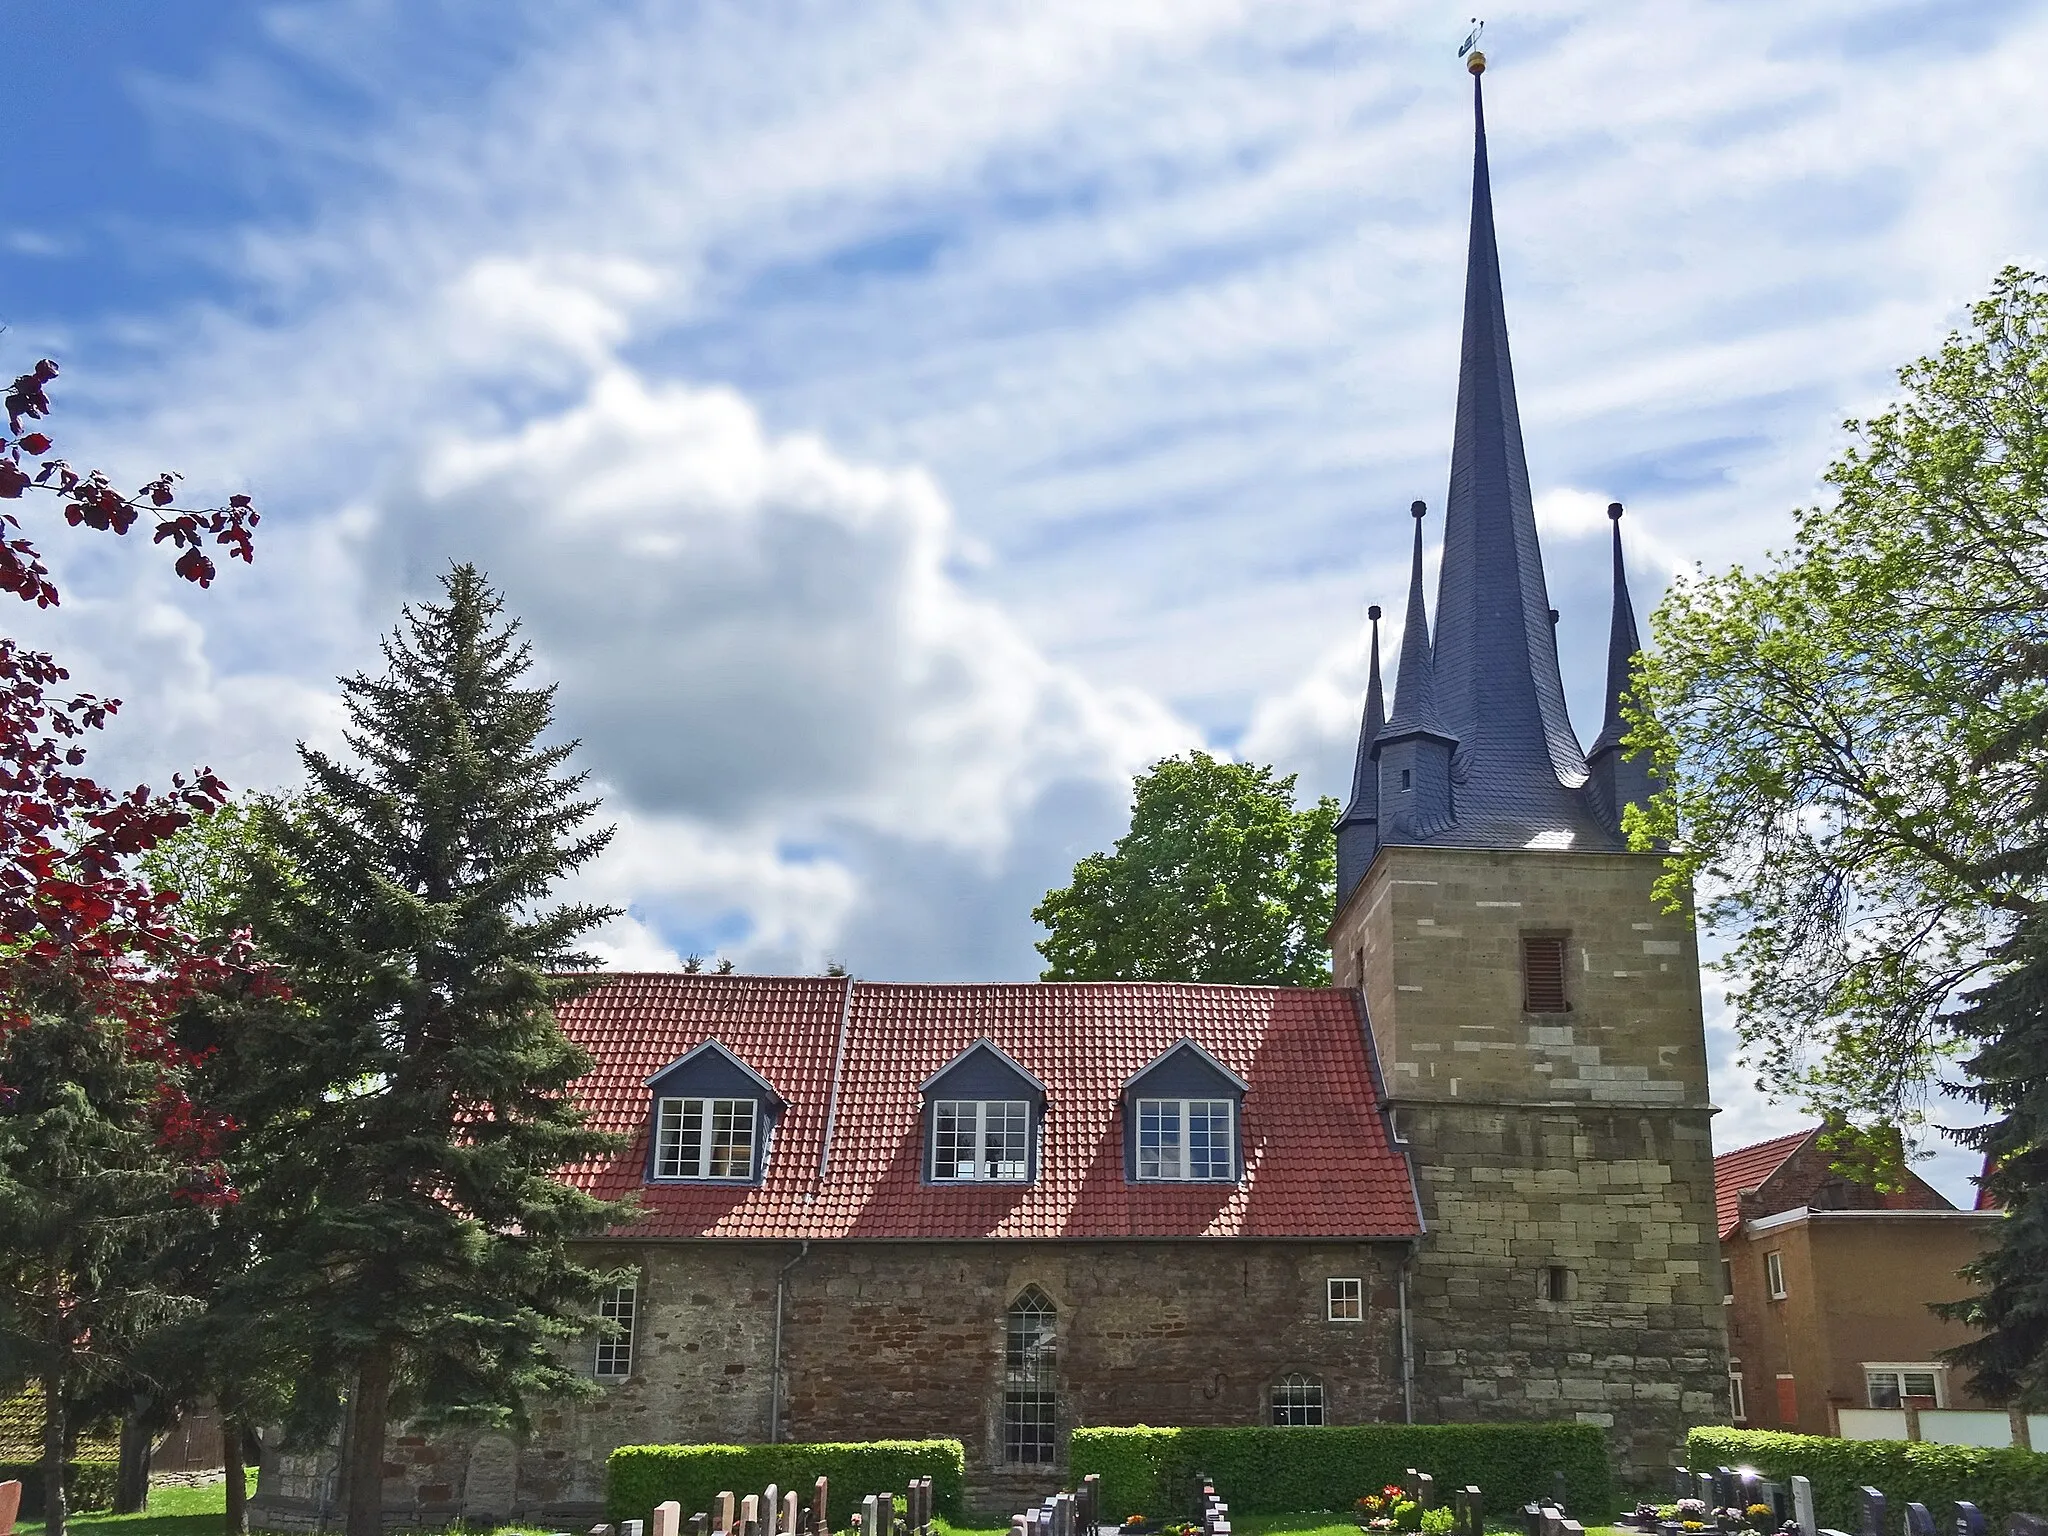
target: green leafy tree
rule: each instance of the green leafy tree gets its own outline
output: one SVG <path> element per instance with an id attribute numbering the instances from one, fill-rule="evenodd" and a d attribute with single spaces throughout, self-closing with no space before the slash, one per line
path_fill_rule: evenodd
<path id="1" fill-rule="evenodd" d="M 1941 351 L 1902 370 L 1903 399 L 1871 421 L 1848 423 L 1855 442 L 1827 471 L 1833 502 L 1798 512 L 1794 545 L 1755 572 L 1739 569 L 1677 583 L 1656 613 L 1631 745 L 1654 753 L 1668 786 L 1630 825 L 1638 847 L 1668 840 L 1667 895 L 1698 883 L 1705 922 L 1733 942 L 1724 964 L 1743 1042 L 1767 1085 L 1855 1123 L 1911 1123 L 1925 1091 L 1959 1047 L 1953 1016 L 1958 994 L 2001 969 L 2001 947 L 2048 894 L 2039 870 L 2016 858 L 2039 833 L 2022 815 L 2040 774 L 2042 743 L 2023 734 L 2048 697 L 2048 385 L 2048 281 L 2010 268 Z"/>
<path id="2" fill-rule="evenodd" d="M 1326 796 L 1304 811 L 1294 807 L 1295 776 L 1278 778 L 1270 767 L 1226 762 L 1197 752 L 1163 760 L 1135 782 L 1131 828 L 1110 853 L 1094 853 L 1077 863 L 1070 886 L 1049 892 L 1032 915 L 1049 933 L 1037 946 L 1047 962 L 1046 980 L 1178 980 L 1220 983 L 1314 986 L 1329 982 L 1325 933 L 1334 913 L 1334 829 L 1340 807 Z"/>
<path id="3" fill-rule="evenodd" d="M 1965 1056 L 1962 1092 L 2001 1116 L 1963 1138 L 1995 1159 L 1989 1186 L 2011 1213 L 1994 1248 L 1967 1271 L 1983 1289 L 1948 1311 L 1983 1330 L 1955 1354 L 1991 1395 L 2042 1395 L 2048 1332 L 2048 916 L 2048 279 L 2007 268 L 1961 334 L 1899 374 L 1904 398 L 1869 422 L 1848 424 L 1856 440 L 1828 471 L 1834 502 L 1798 513 L 1795 544 L 1764 567 L 1679 583 L 1659 608 L 1630 745 L 1653 751 L 1668 786 L 1630 825 L 1638 848 L 1669 841 L 1665 890 L 1674 900 L 1697 879 L 1708 925 L 1733 941 L 1725 962 L 1742 1040 L 1766 1083 L 1849 1125 L 1837 1158 L 1883 1177 L 1896 1171 L 1896 1141 L 1871 1131 L 1924 1118 L 1924 1094 Z"/>
<path id="4" fill-rule="evenodd" d="M 600 852 L 610 831 L 592 831 L 583 775 L 564 771 L 574 744 L 546 744 L 553 690 L 523 684 L 531 656 L 480 573 L 461 564 L 444 577 L 445 602 L 410 608 L 384 646 L 384 673 L 343 679 L 352 762 L 302 747 L 310 791 L 299 807 L 264 806 L 260 842 L 277 850 L 253 869 L 248 899 L 258 945 L 291 980 L 296 1007 L 264 1012 L 245 1050 L 258 1088 L 246 1102 L 245 1199 L 260 1235 L 255 1260 L 236 1287 L 249 1312 L 293 1333 L 305 1360 L 297 1423 L 318 1422 L 338 1381 L 349 1394 L 343 1493 L 350 1536 L 381 1536 L 383 1444 L 390 1419 L 523 1426 L 532 1400 L 590 1390 L 557 1346 L 588 1329 L 603 1275 L 575 1261 L 571 1241 L 607 1231 L 629 1212 L 569 1188 L 559 1171 L 614 1149 L 564 1092 L 590 1062 L 560 1031 L 553 1011 L 595 963 L 576 946 L 610 911 L 551 899 L 557 882 Z"/>

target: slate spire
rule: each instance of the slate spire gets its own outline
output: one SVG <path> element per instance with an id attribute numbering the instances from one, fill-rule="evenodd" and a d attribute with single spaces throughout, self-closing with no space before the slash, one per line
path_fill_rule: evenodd
<path id="1" fill-rule="evenodd" d="M 1378 847 L 1378 778 L 1374 755 L 1377 739 L 1385 722 L 1380 654 L 1379 631 L 1382 610 L 1376 603 L 1367 610 L 1370 623 L 1369 675 L 1361 727 L 1356 753 L 1351 798 L 1337 827 L 1337 903 L 1340 909 L 1363 875 Z"/>
<path id="2" fill-rule="evenodd" d="M 1426 504 L 1416 500 L 1410 510 L 1415 521 L 1411 579 L 1401 645 L 1393 713 L 1377 735 L 1383 741 L 1420 733 L 1451 742 L 1458 740 L 1445 726 L 1439 712 L 1430 635 L 1424 601 L 1422 521 L 1426 513 Z"/>
<path id="3" fill-rule="evenodd" d="M 1433 657 L 1435 700 L 1445 731 L 1458 740 L 1460 840 L 1479 846 L 1583 846 L 1591 827 L 1583 794 L 1589 768 L 1567 714 L 1536 527 L 1510 357 L 1492 203 L 1481 81 L 1482 55 L 1468 60 L 1474 78 L 1475 154 L 1460 371 Z"/>
<path id="4" fill-rule="evenodd" d="M 1624 507 L 1616 501 L 1606 509 L 1612 525 L 1612 575 L 1613 589 L 1603 727 L 1588 753 L 1592 794 L 1603 819 L 1612 830 L 1620 832 L 1622 808 L 1631 803 L 1645 803 L 1655 789 L 1647 758 L 1625 759 L 1622 744 L 1630 727 L 1623 710 L 1633 697 L 1633 663 L 1641 647 L 1630 598 L 1619 526 Z"/>

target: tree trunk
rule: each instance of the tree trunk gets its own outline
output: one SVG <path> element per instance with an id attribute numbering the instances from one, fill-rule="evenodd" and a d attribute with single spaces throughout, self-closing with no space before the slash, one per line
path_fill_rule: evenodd
<path id="1" fill-rule="evenodd" d="M 147 1508 L 153 1434 L 146 1420 L 149 1399 L 138 1397 L 122 1418 L 118 1451 L 118 1468 L 113 1513 L 123 1515 L 145 1513 Z"/>
<path id="2" fill-rule="evenodd" d="M 393 1375 L 393 1348 L 387 1343 L 374 1346 L 360 1364 L 350 1406 L 350 1441 L 345 1469 L 345 1536 L 382 1536 L 384 1442 Z M 45 1536 L 62 1536 L 54 1531 Z"/>
<path id="3" fill-rule="evenodd" d="M 225 1468 L 225 1495 L 224 1536 L 247 1536 L 246 1475 L 243 1458 L 245 1427 L 240 1418 L 229 1416 L 223 1418 L 221 1427 L 223 1460 Z"/>
<path id="4" fill-rule="evenodd" d="M 66 1536 L 68 1509 L 65 1479 L 69 1434 L 65 1390 L 67 1383 L 61 1373 L 54 1372 L 44 1378 L 44 1433 L 43 1437 L 44 1523 L 45 1536 Z"/>

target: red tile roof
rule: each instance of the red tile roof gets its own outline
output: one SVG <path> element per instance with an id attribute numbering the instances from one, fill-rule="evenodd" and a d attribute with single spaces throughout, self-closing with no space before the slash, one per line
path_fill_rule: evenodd
<path id="1" fill-rule="evenodd" d="M 1716 1157 L 1714 1163 L 1717 1227 L 1721 1241 L 1731 1238 L 1740 1225 L 1739 1196 L 1742 1191 L 1757 1189 L 1801 1146 L 1821 1128 L 1817 1126 L 1734 1150 Z"/>
<path id="2" fill-rule="evenodd" d="M 561 1009 L 562 1027 L 597 1059 L 576 1090 L 602 1127 L 634 1138 L 614 1161 L 571 1171 L 573 1181 L 609 1198 L 637 1192 L 648 1215 L 626 1231 L 636 1237 L 820 1238 L 1408 1237 L 1421 1231 L 1408 1162 L 1388 1141 L 1356 995 L 1347 991 L 1155 983 L 889 984 L 832 979 L 641 973 L 617 975 Z M 643 1183 L 648 1147 L 648 1077 L 712 1036 L 773 1084 L 789 1105 L 773 1134 L 759 1187 Z M 1131 1184 L 1124 1178 L 1119 1091 L 1132 1074 L 1183 1038 L 1192 1038 L 1251 1084 L 1242 1108 L 1246 1174 L 1239 1184 Z M 987 1038 L 1048 1085 L 1039 1177 L 1030 1186 L 923 1184 L 919 1084 L 978 1039 Z"/>

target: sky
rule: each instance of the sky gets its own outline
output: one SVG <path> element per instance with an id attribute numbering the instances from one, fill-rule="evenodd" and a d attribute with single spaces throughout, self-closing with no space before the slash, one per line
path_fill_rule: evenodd
<path id="1" fill-rule="evenodd" d="M 0 0 L 0 83 L 16 144 L 0 177 L 0 369 L 60 357 L 59 446 L 131 483 L 175 466 L 194 500 L 248 490 L 264 512 L 257 563 L 196 592 L 132 546 L 50 539 L 67 601 L 11 631 L 61 652 L 81 685 L 128 701 L 95 760 L 114 779 L 209 763 L 240 788 L 294 784 L 297 742 L 339 743 L 338 676 L 378 665 L 377 641 L 455 558 L 479 563 L 520 618 L 620 835 L 577 889 L 627 909 L 599 938 L 610 964 L 653 968 L 720 953 L 743 967 L 931 981 L 1035 976 L 1031 907 L 1123 829 L 1132 774 L 1192 746 L 1279 764 L 1308 796 L 1346 792 L 1368 604 L 1402 602 L 1410 500 L 1441 501 L 1448 464 L 1471 155 L 1465 7 L 1363 0 L 769 0 L 716 4 Z M 2048 262 L 2048 128 L 2033 73 L 2048 49 L 2048 2 L 1657 0 L 1633 7 L 1541 0 L 1487 14 L 1488 128 L 1514 361 L 1569 697 L 1583 737 L 1597 731 L 1607 620 L 1606 502 L 1618 499 L 1639 613 L 1679 570 L 1755 561 L 1784 541 L 1854 417 L 1883 408 L 1900 365 L 1934 348 L 2003 265 Z M 1710 977 L 1709 1035 L 1723 1149 L 1803 1123 L 1752 1086 Z M 1929 1166 L 1959 1196 L 1970 1160 L 1951 1150 Z"/>

